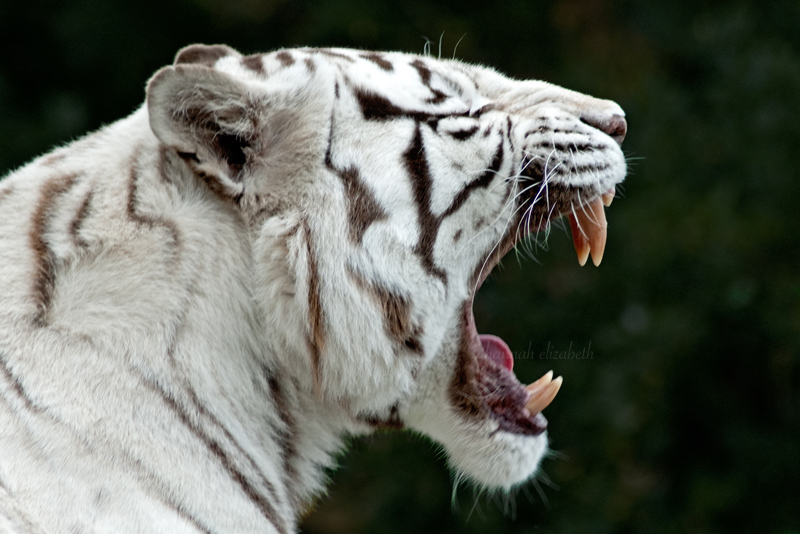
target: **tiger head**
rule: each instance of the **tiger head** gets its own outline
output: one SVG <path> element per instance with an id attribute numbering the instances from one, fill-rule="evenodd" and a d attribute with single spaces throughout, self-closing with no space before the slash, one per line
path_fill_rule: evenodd
<path id="1" fill-rule="evenodd" d="M 561 383 L 548 375 L 528 389 L 513 375 L 511 351 L 501 339 L 477 333 L 471 307 L 475 293 L 497 262 L 525 236 L 544 229 L 563 214 L 569 218 L 580 263 L 591 253 L 594 262 L 601 260 L 606 237 L 604 206 L 627 171 L 620 145 L 627 129 L 622 109 L 613 102 L 591 98 L 544 82 L 511 80 L 490 69 L 414 55 L 333 49 L 297 49 L 245 57 L 227 47 L 194 45 L 179 52 L 175 65 L 161 70 L 148 85 L 150 126 L 163 144 L 178 153 L 219 198 L 240 215 L 252 243 L 253 294 L 263 320 L 264 336 L 276 365 L 285 370 L 318 414 L 338 414 L 351 433 L 378 426 L 413 428 L 443 445 L 454 468 L 484 486 L 508 488 L 531 477 L 547 449 L 546 421 L 541 412 Z"/>

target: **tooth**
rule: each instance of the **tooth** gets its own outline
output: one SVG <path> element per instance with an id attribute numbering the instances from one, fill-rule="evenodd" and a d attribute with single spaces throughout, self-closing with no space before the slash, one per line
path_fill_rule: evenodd
<path id="1" fill-rule="evenodd" d="M 553 400 L 557 394 L 563 382 L 563 378 L 560 376 L 548 383 L 539 391 L 532 394 L 526 405 L 526 409 L 532 414 L 538 413 L 545 409 Z"/>
<path id="2" fill-rule="evenodd" d="M 586 238 L 586 230 L 583 225 L 579 226 L 575 213 L 570 213 L 568 217 L 569 219 L 573 242 L 578 257 L 579 265 L 584 266 L 589 255 L 590 249 L 589 244 Z M 580 209 L 578 212 L 578 217 L 580 217 L 581 211 Z"/>
<path id="3" fill-rule="evenodd" d="M 548 384 L 552 381 L 553 375 L 553 370 L 549 371 L 539 379 L 527 386 L 525 390 L 533 394 L 540 390 L 540 389 Z"/>
<path id="4" fill-rule="evenodd" d="M 607 207 L 611 205 L 613 200 L 615 196 L 615 187 L 611 186 L 613 187 L 610 188 L 604 193 L 602 195 L 603 204 Z"/>
<path id="5" fill-rule="evenodd" d="M 585 263 L 590 251 L 592 251 L 598 226 L 596 217 L 594 211 L 595 204 L 601 201 L 595 200 L 592 204 L 584 205 L 577 209 L 576 220 L 577 232 L 582 239 L 581 244 L 585 244 L 582 249 L 583 255 L 579 255 L 579 262 L 582 267 Z"/>
<path id="6" fill-rule="evenodd" d="M 591 229 L 589 235 L 589 241 L 591 252 L 592 260 L 595 266 L 599 266 L 602 260 L 607 238 L 607 221 L 605 215 L 603 204 L 600 199 L 596 199 L 590 206 L 592 212 L 593 218 Z"/>
<path id="7" fill-rule="evenodd" d="M 581 266 L 585 265 L 590 252 L 595 266 L 599 266 L 603 257 L 607 236 L 607 223 L 602 198 L 598 198 L 589 204 L 580 207 L 568 215 L 573 239 L 573 243 L 578 256 L 578 261 Z"/>
<path id="8" fill-rule="evenodd" d="M 533 402 L 535 402 L 545 396 L 547 391 L 552 387 L 553 381 L 551 380 L 552 376 L 550 372 L 548 377 L 546 375 L 547 381 L 535 387 L 530 387 L 537 384 L 533 384 L 526 389 L 529 394 L 529 398 L 525 405 L 529 405 Z M 544 377 L 540 381 L 546 378 Z"/>

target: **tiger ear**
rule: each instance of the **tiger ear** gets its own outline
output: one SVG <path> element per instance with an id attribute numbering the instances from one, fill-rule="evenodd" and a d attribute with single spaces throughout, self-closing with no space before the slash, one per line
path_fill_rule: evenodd
<path id="1" fill-rule="evenodd" d="M 206 66 L 193 64 L 183 64 L 163 68 L 149 81 L 147 89 L 147 104 L 151 129 L 162 143 L 175 149 L 190 165 L 198 176 L 204 179 L 215 192 L 233 198 L 239 198 L 245 189 L 242 178 L 248 162 L 248 156 L 258 141 L 258 106 L 245 85 L 229 76 Z"/>

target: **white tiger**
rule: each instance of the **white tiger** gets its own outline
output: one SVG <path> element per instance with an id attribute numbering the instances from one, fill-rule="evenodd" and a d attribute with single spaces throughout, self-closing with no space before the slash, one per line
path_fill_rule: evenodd
<path id="1" fill-rule="evenodd" d="M 477 334 L 472 313 L 472 296 L 495 264 L 527 234 L 546 228 L 557 216 L 568 214 L 580 262 L 601 260 L 606 236 L 604 209 L 627 170 L 620 145 L 627 128 L 620 106 L 537 81 L 514 81 L 486 68 L 421 56 L 336 49 L 297 49 L 244 57 L 229 47 L 193 45 L 179 52 L 174 65 L 160 70 L 148 83 L 146 104 L 133 115 L 32 162 L 0 182 L 0 531 L 13 533 L 112 532 L 296 533 L 298 517 L 323 489 L 325 473 L 346 437 L 382 428 L 411 428 L 441 443 L 454 470 L 483 486 L 507 489 L 532 477 L 548 447 L 542 411 L 561 385 L 550 373 L 526 389 L 512 374 L 512 355 L 502 339 Z"/>

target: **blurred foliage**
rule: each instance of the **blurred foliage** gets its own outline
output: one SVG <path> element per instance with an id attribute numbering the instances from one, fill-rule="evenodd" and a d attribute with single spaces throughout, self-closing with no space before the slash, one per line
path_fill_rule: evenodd
<path id="1" fill-rule="evenodd" d="M 455 486 L 439 450 L 427 440 L 407 433 L 380 434 L 355 441 L 334 476 L 330 493 L 304 522 L 303 531 L 316 534 L 430 532 L 442 533 L 531 532 L 709 533 L 756 532 L 786 534 L 800 530 L 800 240 L 798 151 L 800 133 L 800 2 L 576 0 L 482 2 L 477 0 L 379 2 L 367 0 L 30 0 L 0 2 L 0 169 L 9 170 L 58 143 L 126 115 L 142 102 L 144 81 L 188 42 L 225 42 L 246 53 L 296 45 L 337 45 L 422 52 L 427 37 L 433 53 L 491 65 L 517 78 L 539 78 L 621 103 L 628 113 L 630 173 L 622 194 L 609 211 L 610 235 L 603 266 L 578 268 L 567 232 L 555 227 L 547 240 L 540 236 L 534 262 L 509 256 L 482 289 L 475 307 L 480 330 L 501 335 L 517 353 L 516 373 L 527 382 L 551 368 L 565 376 L 565 387 L 547 413 L 554 452 L 537 480 L 510 495 L 479 495 L 465 483 Z M 571 349 L 586 359 L 558 359 Z"/>

